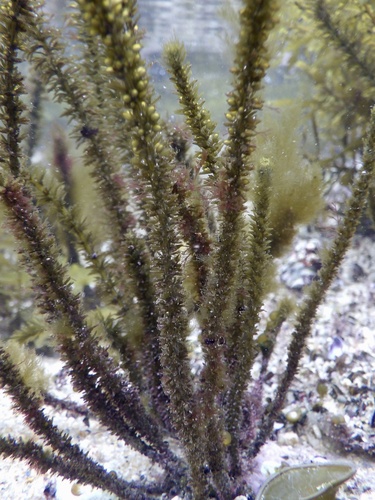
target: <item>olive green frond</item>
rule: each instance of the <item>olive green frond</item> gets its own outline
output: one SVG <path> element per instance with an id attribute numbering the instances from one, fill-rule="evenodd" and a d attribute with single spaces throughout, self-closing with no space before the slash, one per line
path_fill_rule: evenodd
<path id="1" fill-rule="evenodd" d="M 0 34 L 0 84 L 1 88 L 0 99 L 1 120 L 0 137 L 0 163 L 9 162 L 8 167 L 14 176 L 18 176 L 20 169 L 20 161 L 22 154 L 20 147 L 21 139 L 21 125 L 26 124 L 26 119 L 24 115 L 25 107 L 20 95 L 24 94 L 23 78 L 18 68 L 19 58 L 19 47 L 22 46 L 22 35 L 26 29 L 26 25 L 22 15 L 29 15 L 29 9 L 27 3 L 21 0 L 8 0 L 1 7 Z M 3 152 L 12 152 L 5 160 Z"/>
<path id="2" fill-rule="evenodd" d="M 164 58 L 171 76 L 171 80 L 175 85 L 178 94 L 182 112 L 186 118 L 186 123 L 189 127 L 193 135 L 194 142 L 198 145 L 201 151 L 199 159 L 202 165 L 202 169 L 215 174 L 218 167 L 219 160 L 218 156 L 222 145 L 215 130 L 216 124 L 211 120 L 209 111 L 204 106 L 204 101 L 199 95 L 196 81 L 192 80 L 191 75 L 191 67 L 185 62 L 186 56 L 184 45 L 176 41 L 168 42 L 164 47 Z"/>
<path id="3" fill-rule="evenodd" d="M 249 456 L 254 456 L 267 438 L 272 429 L 274 421 L 284 402 L 287 391 L 294 378 L 301 360 L 302 352 L 311 328 L 312 323 L 316 316 L 318 308 L 324 299 L 328 289 L 336 275 L 356 230 L 360 215 L 363 211 L 371 182 L 375 171 L 375 111 L 373 107 L 368 133 L 365 140 L 364 164 L 359 173 L 350 198 L 347 203 L 345 212 L 342 221 L 338 227 L 336 237 L 331 247 L 322 260 L 322 266 L 317 279 L 310 285 L 306 297 L 297 314 L 292 340 L 288 349 L 288 358 L 286 368 L 278 385 L 278 389 L 274 399 L 263 418 L 261 428 L 249 452 Z"/>

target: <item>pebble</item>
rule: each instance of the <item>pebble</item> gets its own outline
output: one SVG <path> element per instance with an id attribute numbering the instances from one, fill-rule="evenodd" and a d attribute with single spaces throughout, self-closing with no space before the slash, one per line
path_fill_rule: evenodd
<path id="1" fill-rule="evenodd" d="M 294 432 L 286 432 L 284 433 L 279 435 L 278 438 L 278 444 L 282 446 L 295 446 L 299 444 L 299 436 Z"/>

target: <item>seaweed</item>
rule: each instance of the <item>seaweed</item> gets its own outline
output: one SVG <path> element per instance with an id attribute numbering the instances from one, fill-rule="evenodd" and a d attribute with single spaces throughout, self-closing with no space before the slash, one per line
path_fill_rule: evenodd
<path id="1" fill-rule="evenodd" d="M 244 476 L 244 462 L 254 458 L 269 437 L 296 375 L 313 322 L 349 246 L 367 198 L 374 167 L 375 115 L 371 112 L 363 150 L 363 166 L 355 175 L 352 192 L 330 250 L 322 257 L 322 267 L 296 310 L 293 334 L 272 403 L 266 405 L 260 400 L 263 377 L 249 390 L 254 359 L 261 357 L 264 372 L 279 330 L 294 307 L 282 298 L 268 325 L 261 326 L 261 311 L 271 289 L 276 289 L 277 267 L 274 260 L 291 246 L 298 226 L 306 223 L 322 209 L 319 168 L 305 164 L 293 138 L 299 134 L 289 122 L 271 123 L 271 131 L 259 133 L 260 123 L 265 123 L 262 90 L 270 61 L 267 39 L 278 23 L 278 2 L 273 0 L 244 0 L 240 11 L 238 35 L 232 70 L 232 87 L 227 96 L 226 133 L 222 138 L 201 96 L 182 44 L 174 40 L 165 46 L 164 59 L 180 103 L 185 126 L 165 123 L 142 52 L 142 32 L 138 29 L 136 0 L 77 0 L 68 13 L 72 47 L 67 47 L 61 32 L 47 21 L 42 5 L 34 0 L 9 0 L 3 3 L 0 14 L 1 69 L 0 194 L 6 225 L 18 244 L 20 264 L 29 276 L 36 321 L 40 321 L 64 363 L 73 384 L 93 416 L 114 435 L 163 468 L 166 476 L 160 484 L 128 482 L 88 457 L 43 411 L 51 397 L 33 386 L 35 377 L 21 373 L 5 342 L 0 347 L 0 382 L 39 439 L 39 445 L 13 436 L 0 438 L 0 454 L 28 461 L 32 467 L 107 490 L 124 499 L 156 498 L 164 492 L 179 492 L 188 498 L 229 500 L 252 491 Z M 43 140 L 40 105 L 46 93 L 62 105 L 70 138 L 60 129 L 55 129 L 53 157 L 58 176 L 31 158 Z M 79 207 L 87 185 L 79 186 L 72 171 L 69 140 L 82 152 L 80 166 L 90 175 L 89 189 L 94 220 L 84 219 Z M 28 96 L 34 101 L 30 114 L 25 103 L 26 83 L 19 65 L 26 60 L 37 79 Z M 17 332 L 18 339 L 30 339 L 37 323 L 30 322 Z M 350 62 L 355 55 L 355 44 L 340 44 Z M 199 351 L 201 369 L 192 360 L 192 348 Z M 255 416 L 248 410 L 251 397 L 257 409 Z M 319 10 L 324 1 L 308 2 Z M 179 452 L 169 443 L 175 438 Z M 196 149 L 190 154 L 190 141 Z"/>

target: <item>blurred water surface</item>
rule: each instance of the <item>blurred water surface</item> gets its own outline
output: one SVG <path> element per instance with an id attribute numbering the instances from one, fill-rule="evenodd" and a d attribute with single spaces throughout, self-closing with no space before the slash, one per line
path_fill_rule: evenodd
<path id="1" fill-rule="evenodd" d="M 189 61 L 192 65 L 193 76 L 199 81 L 200 89 L 213 116 L 216 121 L 222 122 L 225 110 L 225 92 L 229 91 L 230 75 L 229 71 L 230 53 L 226 39 L 228 25 L 223 16 L 222 9 L 225 2 L 221 0 L 207 0 L 203 1 L 189 0 L 139 0 L 138 4 L 140 17 L 139 22 L 140 27 L 145 31 L 144 44 L 144 55 L 150 63 L 150 71 L 155 88 L 161 96 L 164 109 L 169 116 L 173 115 L 177 107 L 177 101 L 162 60 L 162 50 L 165 43 L 173 39 L 178 39 L 184 43 L 187 51 Z"/>
<path id="2" fill-rule="evenodd" d="M 146 29 L 145 45 L 148 51 L 156 53 L 160 52 L 164 43 L 170 38 L 177 37 L 186 44 L 189 52 L 205 52 L 219 54 L 223 51 L 222 37 L 225 31 L 220 10 L 223 5 L 223 0 L 207 0 L 203 1 L 189 0 L 139 0 L 140 26 Z"/>

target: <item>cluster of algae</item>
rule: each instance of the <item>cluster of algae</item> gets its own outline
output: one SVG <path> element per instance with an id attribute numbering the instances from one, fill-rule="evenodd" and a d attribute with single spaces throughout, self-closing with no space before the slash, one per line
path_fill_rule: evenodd
<path id="1" fill-rule="evenodd" d="M 259 410 L 252 423 L 247 421 L 250 376 L 255 357 L 269 358 L 281 326 L 290 310 L 282 296 L 274 314 L 273 337 L 259 327 L 262 306 L 275 276 L 274 259 L 290 247 L 298 224 L 305 223 L 320 209 L 320 176 L 317 166 L 304 165 L 284 124 L 259 134 L 260 122 L 267 127 L 261 91 L 269 62 L 267 39 L 277 23 L 279 4 L 274 0 L 244 0 L 239 14 L 239 27 L 232 72 L 232 90 L 227 94 L 226 137 L 221 138 L 192 77 L 183 46 L 174 40 L 165 46 L 164 59 L 178 96 L 187 131 L 163 122 L 145 62 L 142 57 L 142 36 L 137 24 L 136 0 L 76 0 L 68 17 L 74 33 L 74 50 L 68 51 L 59 32 L 47 24 L 42 7 L 35 0 L 9 0 L 0 7 L 1 66 L 1 195 L 7 223 L 18 243 L 21 262 L 30 275 L 32 298 L 67 368 L 75 390 L 80 392 L 90 410 L 109 431 L 166 470 L 162 483 L 140 484 L 125 480 L 94 461 L 47 417 L 43 410 L 48 396 L 31 388 L 4 344 L 0 348 L 0 381 L 43 444 L 10 437 L 0 437 L 0 454 L 26 460 L 41 472 L 51 471 L 64 477 L 110 491 L 120 498 L 155 499 L 165 491 L 184 494 L 188 498 L 230 500 L 241 494 L 251 494 L 243 472 L 268 438 L 299 366 L 312 323 L 350 243 L 364 205 L 372 175 L 375 123 L 372 114 L 363 152 L 363 168 L 357 177 L 335 240 L 322 260 L 322 269 L 297 310 L 286 361 L 273 401 L 265 407 L 257 400 Z M 28 124 L 38 126 L 21 98 L 26 88 L 18 64 L 27 58 L 39 81 L 57 101 L 64 103 L 64 114 L 71 121 L 71 135 L 83 151 L 82 163 L 90 171 L 99 201 L 95 207 L 104 221 L 99 234 L 92 232 L 69 194 L 72 188 L 68 162 L 56 155 L 61 181 L 31 165 L 31 156 L 41 140 L 33 130 L 34 143 L 22 140 Z M 72 262 L 93 275 L 90 291 L 94 299 L 86 301 L 88 292 L 77 293 L 72 280 Z M 191 366 L 189 339 L 193 322 L 199 331 L 197 342 L 204 364 L 200 372 Z M 320 0 L 307 2 L 316 16 L 329 12 L 330 4 Z M 193 157 L 185 157 L 188 134 L 197 149 Z M 246 425 L 255 428 L 252 442 L 245 441 Z M 327 486 L 330 496 L 342 479 L 342 475 Z M 174 452 L 169 442 L 175 438 L 184 458 Z M 57 225 L 68 238 L 63 238 L 50 226 Z M 257 341 L 266 335 L 267 345 Z M 264 487 L 261 498 L 268 498 Z"/>

